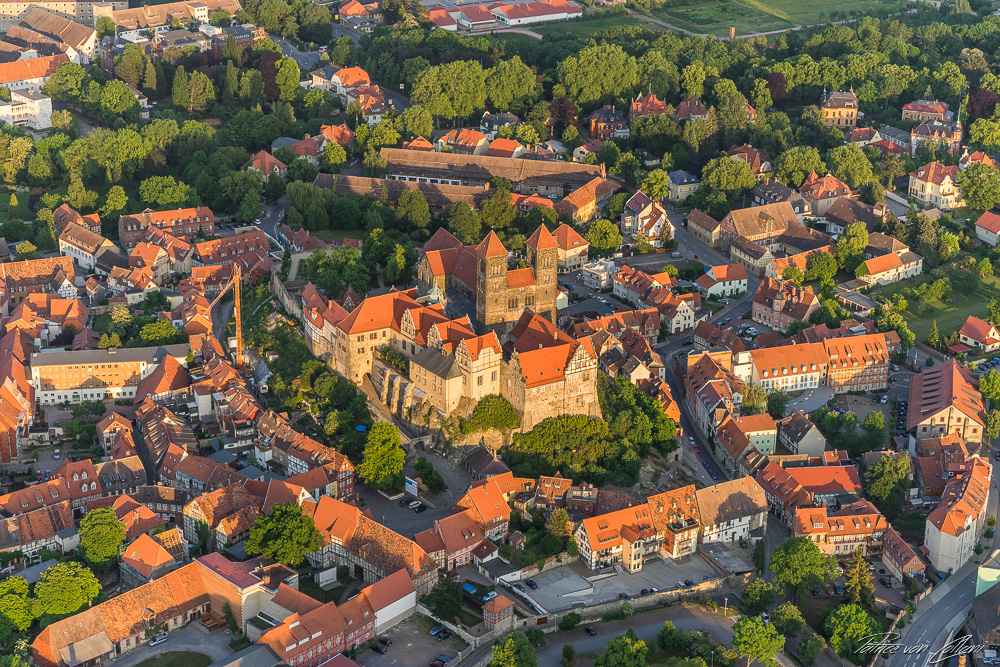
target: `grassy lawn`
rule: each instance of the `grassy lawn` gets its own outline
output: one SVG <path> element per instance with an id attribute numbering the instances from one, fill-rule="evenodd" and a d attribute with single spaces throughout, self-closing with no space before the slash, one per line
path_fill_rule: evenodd
<path id="1" fill-rule="evenodd" d="M 590 18 L 575 19 L 570 21 L 558 22 L 544 26 L 536 25 L 526 26 L 531 30 L 549 38 L 560 37 L 568 34 L 573 36 L 586 37 L 607 28 L 621 26 L 641 26 L 649 30 L 662 31 L 662 27 L 642 20 L 639 16 L 613 16 L 612 17 Z M 505 38 L 505 35 L 498 35 L 499 38 Z"/>
<path id="2" fill-rule="evenodd" d="M 654 16 L 691 32 L 708 33 L 717 36 L 727 36 L 731 26 L 736 27 L 738 35 L 787 29 L 797 25 L 812 25 L 828 20 L 830 13 L 835 11 L 848 12 L 857 9 L 857 3 L 850 0 L 832 0 L 822 3 L 805 3 L 789 0 L 703 0 L 688 5 L 671 7 L 651 12 Z"/>
<path id="3" fill-rule="evenodd" d="M 204 654 L 193 652 L 172 651 L 164 653 L 160 655 L 146 660 L 138 664 L 137 667 L 206 667 L 211 664 L 212 660 Z"/>
<path id="4" fill-rule="evenodd" d="M 925 341 L 933 323 L 936 319 L 939 332 L 942 338 L 961 328 L 970 314 L 984 319 L 987 315 L 987 302 L 994 298 L 1000 299 L 1000 281 L 995 276 L 985 283 L 977 279 L 974 289 L 969 293 L 962 293 L 955 279 L 956 271 L 950 271 L 948 276 L 952 281 L 953 287 L 951 301 L 946 303 L 937 300 L 930 302 L 928 307 L 922 315 L 915 312 L 916 304 L 912 299 L 908 301 L 908 309 L 902 313 L 919 341 Z M 933 282 L 934 278 L 927 273 L 919 277 L 880 287 L 878 291 L 887 296 L 894 296 L 907 287 L 913 288 L 925 282 Z"/>
<path id="5" fill-rule="evenodd" d="M 324 240 L 331 241 L 342 241 L 346 238 L 357 239 L 361 239 L 365 238 L 365 234 L 363 230 L 322 230 L 314 232 L 310 232 L 315 236 Z"/>
<path id="6" fill-rule="evenodd" d="M 799 597 L 798 607 L 801 612 L 807 624 L 815 630 L 821 629 L 826 618 L 844 599 L 840 596 L 833 595 L 829 596 L 818 596 L 814 597 L 807 593 Z"/>
<path id="7" fill-rule="evenodd" d="M 323 603 L 334 602 L 339 603 L 341 597 L 346 589 L 346 586 L 340 585 L 327 590 L 322 588 L 311 579 L 302 577 L 299 582 L 301 591 L 318 601 Z"/>

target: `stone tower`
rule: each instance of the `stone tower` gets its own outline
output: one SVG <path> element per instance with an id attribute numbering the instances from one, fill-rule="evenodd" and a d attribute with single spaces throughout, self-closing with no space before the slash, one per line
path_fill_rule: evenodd
<path id="1" fill-rule="evenodd" d="M 527 264 L 533 269 L 535 278 L 535 292 L 534 297 L 535 311 L 553 322 L 556 322 L 556 300 L 558 288 L 557 283 L 558 245 L 554 237 L 542 224 L 526 242 Z"/>
<path id="2" fill-rule="evenodd" d="M 477 325 L 481 332 L 493 330 L 507 321 L 507 294 L 508 252 L 492 229 L 489 234 L 476 248 L 477 263 L 476 314 Z M 499 327 L 502 331 L 504 326 Z"/>

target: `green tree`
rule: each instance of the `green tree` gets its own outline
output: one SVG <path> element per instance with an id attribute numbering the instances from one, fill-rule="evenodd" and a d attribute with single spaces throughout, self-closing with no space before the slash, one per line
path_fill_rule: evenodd
<path id="1" fill-rule="evenodd" d="M 789 395 L 782 391 L 778 390 L 767 394 L 767 411 L 769 415 L 775 419 L 780 419 L 784 417 L 791 399 Z"/>
<path id="2" fill-rule="evenodd" d="M 796 146 L 788 149 L 779 154 L 776 159 L 774 173 L 778 180 L 793 187 L 799 187 L 812 172 L 819 174 L 826 172 L 826 164 L 822 161 L 818 149 L 812 146 Z"/>
<path id="3" fill-rule="evenodd" d="M 169 321 L 159 321 L 145 324 L 140 328 L 139 337 L 143 345 L 150 346 L 154 346 L 174 344 L 183 341 L 186 337 L 184 333 L 179 330 Z"/>
<path id="4" fill-rule="evenodd" d="M 105 36 L 111 36 L 115 35 L 117 26 L 111 18 L 106 16 L 100 16 L 95 22 L 95 29 L 97 33 L 97 39 L 99 43 Z"/>
<path id="5" fill-rule="evenodd" d="M 746 659 L 748 667 L 754 662 L 758 662 L 769 667 L 774 667 L 778 664 L 776 657 L 784 648 L 785 638 L 771 625 L 766 625 L 759 616 L 742 616 L 733 627 L 733 647 L 739 656 Z"/>
<path id="6" fill-rule="evenodd" d="M 650 199 L 659 200 L 667 199 L 669 194 L 670 181 L 666 171 L 662 169 L 653 169 L 641 183 L 640 190 L 647 195 Z"/>
<path id="7" fill-rule="evenodd" d="M 517 212 L 513 205 L 510 191 L 503 187 L 491 188 L 490 192 L 480 205 L 479 213 L 482 223 L 496 230 L 505 230 L 513 223 L 517 216 Z"/>
<path id="8" fill-rule="evenodd" d="M 481 222 L 475 211 L 464 202 L 454 202 L 446 208 L 442 215 L 446 228 L 461 241 L 466 244 L 478 243 L 481 237 Z"/>
<path id="9" fill-rule="evenodd" d="M 401 446 L 399 429 L 390 423 L 380 422 L 372 426 L 368 433 L 367 441 L 364 448 L 363 460 L 357 469 L 358 475 L 371 487 L 375 489 L 385 489 L 401 483 L 401 475 L 405 461 L 405 453 Z"/>
<path id="10" fill-rule="evenodd" d="M 608 642 L 605 653 L 598 657 L 594 663 L 595 667 L 646 667 L 646 656 L 648 652 L 648 645 L 638 637 L 633 628 L 629 629 L 624 635 L 616 636 Z"/>
<path id="11" fill-rule="evenodd" d="M 399 197 L 396 207 L 396 213 L 409 229 L 417 229 L 426 230 L 430 224 L 432 218 L 426 198 L 421 191 L 406 189 Z"/>
<path id="12" fill-rule="evenodd" d="M 839 237 L 837 245 L 837 260 L 839 267 L 853 274 L 864 260 L 865 252 L 868 242 L 868 232 L 864 222 L 857 222 L 849 225 Z"/>
<path id="13" fill-rule="evenodd" d="M 80 542 L 78 547 L 87 563 L 101 570 L 106 570 L 118 560 L 126 535 L 125 527 L 118 519 L 114 509 L 110 506 L 91 510 L 86 513 L 80 523 Z"/>
<path id="14" fill-rule="evenodd" d="M 837 565 L 835 559 L 822 553 L 815 543 L 804 537 L 796 538 L 787 539 L 777 548 L 772 553 L 769 568 L 774 574 L 774 580 L 777 585 L 784 586 L 787 592 L 795 596 L 805 587 L 818 585 L 832 579 Z"/>
<path id="15" fill-rule="evenodd" d="M 16 257 L 18 261 L 34 259 L 37 257 L 37 247 L 29 241 L 24 241 L 16 245 Z"/>
<path id="16" fill-rule="evenodd" d="M 288 102 L 295 100 L 301 88 L 299 84 L 300 76 L 299 66 L 295 60 L 286 56 L 279 61 L 276 66 L 276 76 L 275 80 L 278 86 L 280 100 Z"/>
<path id="17" fill-rule="evenodd" d="M 986 164 L 979 162 L 972 162 L 964 171 L 960 171 L 958 177 L 958 183 L 963 197 L 969 207 L 983 211 L 991 210 L 1000 200 L 1000 171 Z"/>
<path id="18" fill-rule="evenodd" d="M 189 84 L 188 76 L 183 66 L 179 66 L 175 72 L 172 87 L 172 100 L 174 105 L 180 108 L 187 109 L 191 99 L 191 92 Z"/>
<path id="19" fill-rule="evenodd" d="M 128 198 L 123 187 L 119 185 L 115 185 L 110 188 L 106 197 L 105 203 L 100 212 L 102 216 L 115 220 L 127 209 Z"/>
<path id="20" fill-rule="evenodd" d="M 598 257 L 606 257 L 611 255 L 618 250 L 622 242 L 622 237 L 618 227 L 613 223 L 605 219 L 600 219 L 591 224 L 586 233 L 585 238 L 590 245 L 590 250 L 592 254 Z"/>
<path id="21" fill-rule="evenodd" d="M 813 667 L 816 661 L 816 657 L 825 649 L 826 643 L 823 638 L 813 632 L 808 637 L 799 644 L 798 655 L 802 662 L 808 667 Z"/>
<path id="22" fill-rule="evenodd" d="M 866 470 L 864 477 L 865 494 L 885 516 L 892 520 L 899 516 L 901 506 L 905 499 L 909 488 L 910 465 L 908 457 L 902 456 L 883 456 Z"/>
<path id="23" fill-rule="evenodd" d="M 347 154 L 344 148 L 335 142 L 328 142 L 323 149 L 323 153 L 321 157 L 321 165 L 325 171 L 335 174 L 339 174 L 343 169 L 347 161 Z"/>
<path id="24" fill-rule="evenodd" d="M 567 643 L 562 646 L 562 664 L 565 667 L 571 667 L 575 661 L 576 653 L 573 644 Z"/>
<path id="25" fill-rule="evenodd" d="M 979 390 L 989 402 L 991 407 L 1000 407 L 1000 372 L 995 369 L 991 369 L 987 374 L 980 379 Z"/>
<path id="26" fill-rule="evenodd" d="M 63 562 L 46 569 L 34 587 L 34 599 L 32 603 L 33 614 L 36 618 L 48 614 L 60 616 L 74 613 L 98 596 L 101 591 L 101 586 L 93 572 L 78 562 Z"/>
<path id="27" fill-rule="evenodd" d="M 789 602 L 785 602 L 774 610 L 770 615 L 770 621 L 778 631 L 786 637 L 792 637 L 798 634 L 805 625 L 805 621 L 801 613 L 797 607 Z"/>
<path id="28" fill-rule="evenodd" d="M 492 646 L 492 659 L 490 663 L 490 667 L 537 667 L 537 659 L 534 648 L 525 634 L 515 631 Z"/>
<path id="29" fill-rule="evenodd" d="M 854 553 L 845 574 L 846 587 L 849 594 L 849 599 L 852 604 L 859 605 L 866 609 L 874 609 L 874 586 L 867 562 L 864 557 L 862 548 L 857 548 Z"/>
<path id="30" fill-rule="evenodd" d="M 762 579 L 755 578 L 748 584 L 742 596 L 747 615 L 756 616 L 768 609 L 775 600 L 775 594 L 774 589 L 771 584 Z"/>
<path id="31" fill-rule="evenodd" d="M 557 65 L 557 78 L 572 101 L 579 106 L 595 106 L 603 100 L 610 100 L 617 96 L 633 90 L 638 85 L 638 65 L 635 59 L 619 46 L 610 44 L 603 44 L 586 47 L 576 55 L 565 58 Z"/>
<path id="32" fill-rule="evenodd" d="M 852 189 L 857 189 L 863 184 L 871 182 L 874 178 L 871 164 L 859 144 L 851 143 L 833 149 L 828 153 L 827 162 L 830 173 L 844 182 Z"/>
<path id="33" fill-rule="evenodd" d="M 991 440 L 1000 436 L 1000 410 L 992 409 L 986 414 L 986 426 L 985 431 L 987 435 Z"/>
<path id="34" fill-rule="evenodd" d="M 832 255 L 825 253 L 818 253 L 809 257 L 807 261 L 805 279 L 807 281 L 819 281 L 822 283 L 831 280 L 836 274 L 838 268 L 837 261 Z"/>
<path id="35" fill-rule="evenodd" d="M 725 193 L 731 197 L 740 192 L 754 187 L 757 181 L 749 165 L 745 162 L 732 159 L 728 157 L 720 157 L 712 160 L 706 165 L 702 173 L 702 181 L 703 185 Z"/>
<path id="36" fill-rule="evenodd" d="M 456 580 L 441 578 L 435 585 L 432 592 L 420 599 L 433 613 L 436 617 L 444 620 L 451 621 L 461 612 L 463 590 L 460 583 Z"/>
<path id="37" fill-rule="evenodd" d="M 981 280 L 985 282 L 994 275 L 994 268 L 988 257 L 983 257 L 977 265 L 977 272 L 979 275 Z"/>
<path id="38" fill-rule="evenodd" d="M 572 524 L 570 523 L 568 514 L 564 508 L 558 508 L 551 513 L 546 521 L 546 531 L 551 535 L 562 540 L 566 539 L 572 534 Z"/>
<path id="39" fill-rule="evenodd" d="M 928 346 L 937 350 L 940 340 L 936 319 L 932 323 L 932 327 L 928 335 L 927 342 Z"/>
<path id="40" fill-rule="evenodd" d="M 32 607 L 29 595 L 29 587 L 27 582 L 24 578 L 17 576 L 12 576 L 0 582 L 0 640 L 4 640 L 4 646 L 10 646 L 12 637 L 15 632 L 23 632 L 29 628 L 33 619 Z"/>
<path id="41" fill-rule="evenodd" d="M 18 199 L 16 194 L 11 194 L 8 204 L 7 210 L 9 219 L 19 221 L 23 219 Z"/>
<path id="42" fill-rule="evenodd" d="M 831 647 L 842 657 L 860 664 L 863 657 L 856 652 L 859 647 L 864 645 L 864 638 L 881 631 L 881 625 L 874 619 L 861 607 L 855 604 L 844 604 L 837 607 L 827 618 L 824 624 L 824 629 L 829 638 Z"/>
<path id="43" fill-rule="evenodd" d="M 781 278 L 792 282 L 797 286 L 801 286 L 805 279 L 805 274 L 800 269 L 790 266 L 785 268 L 782 272 Z"/>
<path id="44" fill-rule="evenodd" d="M 520 103 L 533 95 L 536 84 L 535 74 L 524 64 L 518 55 L 508 58 L 500 59 L 493 67 L 486 71 L 485 82 L 486 93 L 494 109 L 498 111 L 508 111 L 516 103 Z"/>
<path id="45" fill-rule="evenodd" d="M 300 506 L 290 503 L 275 505 L 269 514 L 259 516 L 252 527 L 244 544 L 248 555 L 261 555 L 268 558 L 272 558 L 289 567 L 296 567 L 304 560 L 305 555 L 318 549 L 323 545 L 323 540 L 311 516 L 304 515 Z"/>

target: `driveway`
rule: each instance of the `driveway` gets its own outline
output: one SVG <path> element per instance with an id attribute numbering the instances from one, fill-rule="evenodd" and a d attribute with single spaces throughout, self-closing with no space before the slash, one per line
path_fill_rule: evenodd
<path id="1" fill-rule="evenodd" d="M 580 563 L 553 569 L 534 577 L 539 589 L 525 591 L 526 595 L 550 612 L 572 608 L 574 604 L 582 603 L 587 606 L 618 599 L 620 592 L 637 597 L 642 589 L 656 587 L 663 591 L 677 588 L 677 582 L 689 579 L 699 583 L 707 576 L 712 579 L 718 576 L 716 572 L 699 554 L 683 562 L 668 560 L 654 560 L 644 564 L 642 570 L 634 574 L 619 574 L 594 581 L 598 573 L 588 570 Z"/>
<path id="2" fill-rule="evenodd" d="M 787 412 L 789 412 L 793 409 L 797 409 L 807 414 L 813 410 L 823 406 L 834 396 L 834 392 L 832 388 L 826 386 L 822 386 L 815 389 L 808 390 L 800 396 L 789 402 Z"/>
<path id="3" fill-rule="evenodd" d="M 224 628 L 210 634 L 197 619 L 180 630 L 170 633 L 169 638 L 166 642 L 155 647 L 144 645 L 116 659 L 113 663 L 116 667 L 130 667 L 148 659 L 167 652 L 182 651 L 197 652 L 208 656 L 215 662 L 225 659 L 233 653 L 228 646 L 231 636 Z"/>

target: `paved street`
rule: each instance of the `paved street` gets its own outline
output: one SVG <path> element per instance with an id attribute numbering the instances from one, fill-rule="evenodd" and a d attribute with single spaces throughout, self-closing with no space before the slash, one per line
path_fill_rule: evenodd
<path id="1" fill-rule="evenodd" d="M 290 42 L 283 38 L 272 37 L 281 49 L 283 55 L 290 57 L 297 62 L 301 70 L 306 71 L 310 71 L 314 69 L 316 64 L 319 60 L 320 54 L 316 52 L 306 52 L 300 51 Z"/>
<path id="2" fill-rule="evenodd" d="M 788 410 L 797 409 L 808 414 L 813 410 L 824 405 L 833 397 L 834 393 L 830 387 L 822 386 L 812 390 L 808 390 L 793 400 L 789 402 Z"/>

